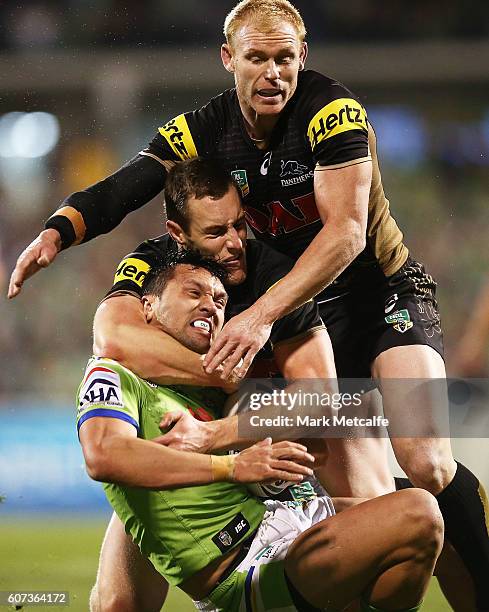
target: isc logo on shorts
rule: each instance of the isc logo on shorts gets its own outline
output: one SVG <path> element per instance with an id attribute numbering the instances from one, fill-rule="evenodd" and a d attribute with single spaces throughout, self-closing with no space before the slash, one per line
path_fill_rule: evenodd
<path id="1" fill-rule="evenodd" d="M 132 281 L 140 287 L 142 287 L 145 278 L 150 269 L 150 265 L 142 260 L 134 258 L 125 258 L 119 265 L 114 278 L 114 284 L 121 281 L 128 280 Z"/>
<path id="2" fill-rule="evenodd" d="M 324 140 L 346 131 L 362 129 L 368 130 L 366 111 L 355 99 L 342 98 L 333 101 L 325 106 L 314 116 L 309 125 L 308 132 L 308 138 L 313 149 Z"/>

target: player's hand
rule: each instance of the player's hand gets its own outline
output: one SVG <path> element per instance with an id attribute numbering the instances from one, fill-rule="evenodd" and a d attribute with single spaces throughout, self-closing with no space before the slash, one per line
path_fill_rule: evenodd
<path id="1" fill-rule="evenodd" d="M 61 239 L 58 231 L 52 228 L 42 231 L 39 235 L 20 255 L 11 276 L 8 292 L 8 299 L 16 297 L 20 292 L 24 282 L 42 268 L 49 266 L 61 249 Z"/>
<path id="2" fill-rule="evenodd" d="M 311 467 L 314 463 L 314 457 L 308 453 L 306 447 L 295 442 L 280 442 L 272 444 L 270 437 L 244 450 L 235 456 L 234 471 L 233 477 L 236 482 L 247 483 L 265 483 L 280 480 L 295 482 L 302 482 L 305 476 L 313 476 L 313 471 Z"/>
<path id="3" fill-rule="evenodd" d="M 244 378 L 255 356 L 268 340 L 270 335 L 272 324 L 262 322 L 260 315 L 250 308 L 231 319 L 223 328 L 214 341 L 203 362 L 205 371 L 209 374 L 213 373 L 218 367 L 222 367 L 221 379 L 228 379 L 233 371 L 240 378 Z"/>
<path id="4" fill-rule="evenodd" d="M 159 425 L 162 430 L 172 427 L 167 433 L 152 440 L 175 450 L 191 452 L 207 453 L 212 447 L 214 438 L 212 427 L 209 422 L 200 421 L 193 417 L 189 412 L 177 411 L 173 411 L 164 415 Z"/>

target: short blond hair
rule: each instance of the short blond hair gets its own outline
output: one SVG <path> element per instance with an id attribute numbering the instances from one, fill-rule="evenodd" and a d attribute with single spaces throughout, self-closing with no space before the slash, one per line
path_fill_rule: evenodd
<path id="1" fill-rule="evenodd" d="M 272 32 L 278 21 L 285 20 L 294 26 L 300 41 L 303 42 L 306 35 L 306 30 L 304 22 L 298 10 L 287 0 L 241 0 L 231 11 L 227 16 L 224 23 L 224 33 L 227 41 L 232 47 L 232 42 L 238 30 L 243 24 L 247 20 L 254 22 L 261 30 L 267 33 Z"/>

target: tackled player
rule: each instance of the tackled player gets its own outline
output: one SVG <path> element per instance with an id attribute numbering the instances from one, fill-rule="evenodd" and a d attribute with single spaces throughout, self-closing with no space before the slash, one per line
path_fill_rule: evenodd
<path id="1" fill-rule="evenodd" d="M 170 410 L 204 410 L 211 416 L 213 399 L 208 390 L 153 386 L 112 360 L 96 359 L 89 362 L 85 379 L 79 388 L 78 429 L 88 471 L 92 478 L 103 481 L 108 499 L 145 556 L 165 578 L 191 596 L 200 610 L 234 612 L 241 610 L 342 610 L 352 601 L 361 597 L 364 610 L 418 610 L 441 548 L 444 524 L 433 496 L 423 490 L 413 489 L 390 494 L 347 509 L 337 517 L 328 496 L 301 502 L 260 502 L 239 483 L 264 482 L 280 478 L 300 483 L 304 475 L 312 473 L 313 457 L 298 443 L 262 441 L 233 456 L 206 455 L 169 449 L 150 440 L 159 434 L 160 419 Z M 226 296 L 217 265 L 186 251 L 148 275 L 144 288 L 144 313 L 148 325 L 157 326 L 192 351 L 206 352 L 223 325 Z M 109 387 L 113 390 L 110 401 L 103 400 Z M 382 530 L 372 530 L 371 524 L 382 524 Z M 94 398 L 86 391 L 98 387 Z"/>

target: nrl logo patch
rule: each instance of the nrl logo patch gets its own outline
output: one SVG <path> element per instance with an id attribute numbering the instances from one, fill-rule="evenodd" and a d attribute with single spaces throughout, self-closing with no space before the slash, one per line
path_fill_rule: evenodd
<path id="1" fill-rule="evenodd" d="M 409 313 L 407 309 L 401 309 L 403 310 L 398 310 L 389 315 L 385 319 L 386 323 L 392 324 L 394 329 L 400 333 L 404 333 L 413 327 L 413 322 L 411 321 Z"/>
<path id="2" fill-rule="evenodd" d="M 218 535 L 220 542 L 224 545 L 222 546 L 229 547 L 232 543 L 232 539 L 230 535 L 227 531 L 223 531 L 218 534 Z"/>
<path id="3" fill-rule="evenodd" d="M 250 192 L 246 169 L 239 170 L 232 170 L 231 174 L 233 178 L 239 187 L 241 191 L 243 197 L 247 196 Z"/>

